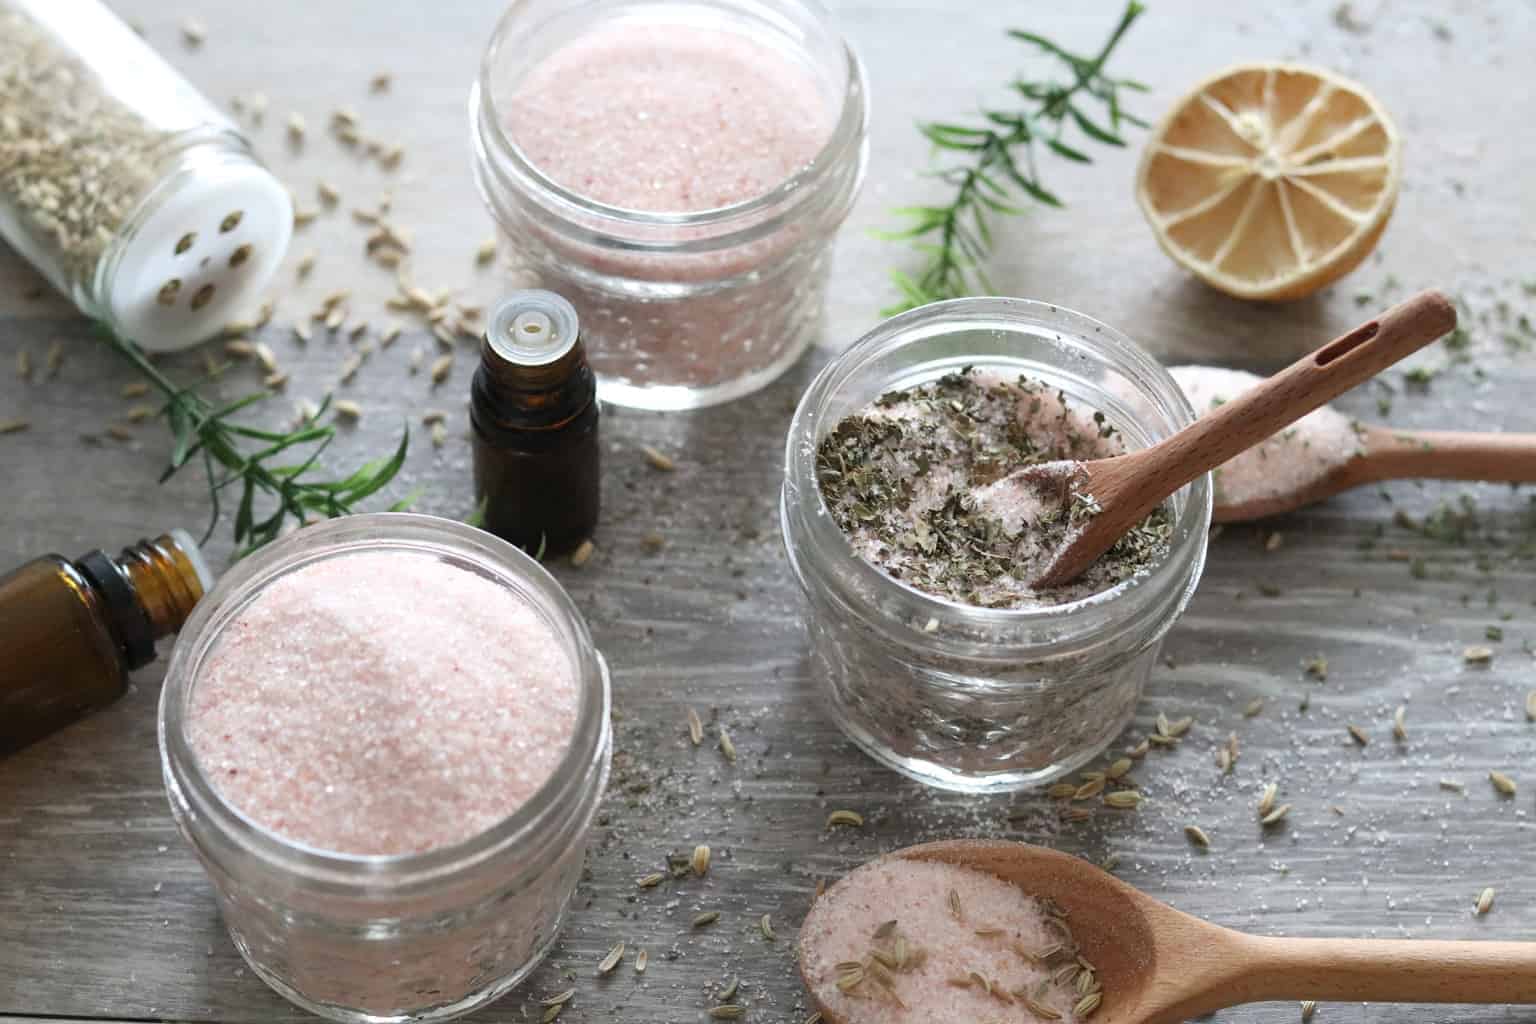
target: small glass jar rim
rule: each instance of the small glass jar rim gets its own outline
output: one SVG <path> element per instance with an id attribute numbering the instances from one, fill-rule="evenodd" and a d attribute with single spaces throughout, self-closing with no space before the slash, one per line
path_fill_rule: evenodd
<path id="1" fill-rule="evenodd" d="M 482 129 L 488 123 L 492 129 L 491 138 L 481 143 L 492 146 L 545 194 L 581 215 L 601 217 L 605 223 L 634 227 L 728 227 L 737 221 L 770 212 L 789 200 L 812 193 L 815 186 L 837 172 L 842 152 L 851 145 L 860 145 L 868 92 L 864 69 L 858 55 L 833 27 L 829 10 L 818 0 L 796 0 L 829 36 L 839 40 L 844 66 L 842 101 L 836 123 L 814 158 L 804 167 L 765 193 L 740 202 L 698 211 L 645 211 L 604 203 L 574 191 L 550 178 L 526 153 L 506 129 L 503 114 L 494 97 L 491 80 L 495 63 L 520 11 L 515 3 L 503 13 L 483 54 L 476 80 L 471 89 L 471 121 Z"/>
<path id="2" fill-rule="evenodd" d="M 176 765 L 177 784 L 189 784 L 203 803 L 239 832 L 238 841 L 270 860 L 333 880 L 348 879 L 366 885 L 384 875 L 403 884 L 416 879 L 431 879 L 482 860 L 534 833 L 534 827 L 565 802 L 580 802 L 580 787 L 590 771 L 593 754 L 604 749 L 611 701 L 608 670 L 573 599 L 543 566 L 513 545 L 483 531 L 449 519 L 415 513 L 369 513 L 342 517 L 302 529 L 303 547 L 289 548 L 278 542 L 245 558 L 220 580 L 218 589 L 231 588 L 243 607 L 268 585 L 297 567 L 336 556 L 387 548 L 445 552 L 468 558 L 503 577 L 521 577 L 537 586 L 572 630 L 579 651 L 572 667 L 578 684 L 578 711 L 571 737 L 555 769 L 527 801 L 493 825 L 458 842 L 418 852 L 394 854 L 354 854 L 324 849 L 288 838 L 249 817 L 212 784 L 186 735 L 183 711 L 186 693 L 195 682 L 194 674 L 215 644 L 219 634 L 203 639 L 215 602 L 201 600 L 183 627 L 168 666 L 157 716 L 161 757 Z M 220 633 L 234 620 L 232 614 L 220 625 Z M 596 687 L 582 682 L 592 673 Z"/>
<path id="3" fill-rule="evenodd" d="M 1132 594 L 1163 581 L 1176 582 L 1187 551 L 1201 544 L 1211 508 L 1209 473 L 1184 486 L 1191 489 L 1183 514 L 1177 517 L 1167 553 L 1148 571 L 1079 599 L 1058 604 L 1016 608 L 986 608 L 933 595 L 882 572 L 855 552 L 825 503 L 815 471 L 815 452 L 832 397 L 846 384 L 866 355 L 877 349 L 898 348 L 909 341 L 927 339 L 933 328 L 951 325 L 958 330 L 973 321 L 1011 320 L 1089 338 L 1163 387 L 1167 394 L 1143 393 L 1187 422 L 1194 420 L 1196 413 L 1176 381 L 1156 359 L 1118 330 L 1087 315 L 1054 303 L 1012 297 L 968 297 L 929 303 L 881 322 L 823 367 L 804 394 L 792 420 L 785 451 L 785 478 L 807 485 L 796 489 L 812 493 L 815 507 L 805 517 L 807 527 L 859 581 L 870 593 L 894 588 L 935 616 L 965 615 L 970 622 L 1007 627 L 1043 625 L 1113 606 Z M 917 331 L 923 332 L 917 340 L 908 336 Z"/>

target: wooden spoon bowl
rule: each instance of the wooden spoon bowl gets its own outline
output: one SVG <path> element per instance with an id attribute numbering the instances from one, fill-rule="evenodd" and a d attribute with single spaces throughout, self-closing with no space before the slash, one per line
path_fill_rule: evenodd
<path id="1" fill-rule="evenodd" d="M 1236 932 L 1179 912 L 1077 857 L 1033 845 L 1007 841 L 955 840 L 908 847 L 885 856 L 942 862 L 990 873 L 1034 896 L 1051 898 L 1064 910 L 1083 956 L 1093 963 L 1103 987 L 1103 1002 L 1091 1018 L 1092 1024 L 1176 1024 L 1231 1006 L 1264 1000 L 1326 1000 L 1385 1002 L 1536 1003 L 1536 943 L 1270 938 Z M 840 1014 L 820 1006 L 827 1024 L 847 1024 Z M 805 978 L 808 990 L 814 992 L 813 979 Z"/>

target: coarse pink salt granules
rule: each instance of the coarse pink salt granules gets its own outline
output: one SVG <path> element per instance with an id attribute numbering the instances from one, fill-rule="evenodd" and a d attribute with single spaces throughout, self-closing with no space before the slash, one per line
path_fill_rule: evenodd
<path id="1" fill-rule="evenodd" d="M 1070 1024 L 1091 1014 L 1098 1001 L 1087 998 L 1100 988 L 1092 970 L 1080 983 L 1071 931 L 1046 903 L 989 873 L 949 864 L 904 858 L 881 858 L 852 871 L 813 905 L 800 932 L 799 952 L 803 974 L 817 1003 L 843 1024 L 931 1024 L 938 1021 L 1049 1020 Z"/>
<path id="2" fill-rule="evenodd" d="M 511 136 L 536 168 L 564 187 L 600 203 L 641 211 L 692 212 L 726 206 L 766 194 L 811 162 L 832 132 L 833 110 L 810 68 L 738 32 L 685 24 L 641 23 L 625 20 L 594 26 L 534 65 L 512 93 L 506 116 Z"/>
<path id="3" fill-rule="evenodd" d="M 1353 420 L 1329 406 L 1324 406 L 1213 470 L 1214 496 L 1216 506 L 1239 506 L 1293 494 L 1316 482 L 1363 451 L 1364 447 Z M 1207 366 L 1188 365 L 1168 370 L 1200 416 L 1261 383 L 1263 378 L 1247 372 Z"/>
<path id="4" fill-rule="evenodd" d="M 380 855 L 415 853 L 460 842 L 493 826 L 527 802 L 557 767 L 575 729 L 578 695 L 575 668 L 553 628 L 527 600 L 494 581 L 424 552 L 349 553 L 309 564 L 273 581 L 226 625 L 194 680 L 186 727 L 195 757 L 221 795 L 253 821 L 291 841 L 336 853 Z"/>

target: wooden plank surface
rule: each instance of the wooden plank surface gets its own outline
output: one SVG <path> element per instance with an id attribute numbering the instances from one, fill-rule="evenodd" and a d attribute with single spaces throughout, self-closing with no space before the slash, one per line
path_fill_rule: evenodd
<path id="1" fill-rule="evenodd" d="M 715 987 L 738 975 L 749 1021 L 798 1021 L 805 1012 L 790 947 L 815 885 L 874 854 L 919 840 L 965 835 L 1021 837 L 1098 859 L 1118 852 L 1121 876 L 1193 914 L 1265 934 L 1524 939 L 1536 909 L 1536 731 L 1519 706 L 1536 681 L 1536 504 L 1513 488 L 1409 483 L 1353 494 L 1264 528 L 1230 527 L 1216 540 L 1197 599 L 1173 632 L 1128 743 L 1161 712 L 1197 717 L 1188 742 L 1136 770 L 1150 803 L 1141 811 L 1064 827 L 1042 797 L 980 798 L 931 793 L 871 764 L 824 719 L 807 671 L 801 609 L 778 544 L 776 505 L 781 444 L 791 408 L 817 365 L 876 321 L 899 250 L 868 235 L 893 206 L 922 199 L 924 148 L 910 120 L 954 116 L 998 95 L 1021 54 L 1001 33 L 1018 21 L 1086 48 L 1102 37 L 1116 6 L 864 1 L 839 4 L 843 25 L 868 62 L 875 100 L 870 181 L 841 242 L 824 347 L 771 389 L 728 407 L 680 416 L 611 411 L 605 425 L 606 503 L 595 559 L 581 571 L 558 567 L 615 667 L 616 768 L 573 917 L 554 955 L 526 986 L 477 1019 L 531 1020 L 530 999 L 574 984 L 578 992 L 563 1021 L 700 1021 Z M 1536 135 L 1528 129 L 1536 11 L 1526 2 L 1243 5 L 1167 0 L 1133 29 L 1121 68 L 1153 85 L 1136 109 L 1154 117 L 1195 78 L 1239 58 L 1284 57 L 1322 62 L 1367 81 L 1405 132 L 1405 189 L 1377 259 L 1324 296 L 1273 309 L 1226 300 L 1182 276 L 1157 249 L 1129 194 L 1135 147 L 1086 169 L 1050 165 L 1047 179 L 1071 205 L 1010 223 L 995 278 L 1004 291 L 1052 300 L 1104 318 L 1165 355 L 1268 367 L 1352 324 L 1370 304 L 1427 284 L 1456 290 L 1474 312 L 1472 343 L 1460 358 L 1437 345 L 1414 362 L 1439 372 L 1423 394 L 1397 374 L 1341 403 L 1351 413 L 1408 427 L 1536 429 L 1531 354 L 1505 342 L 1536 301 L 1520 284 L 1536 280 Z M 15 1018 L 280 1022 L 305 1019 L 251 976 L 224 935 L 203 875 L 172 829 L 160 787 L 154 732 L 158 666 L 120 704 L 0 765 L 0 1014 Z M 319 133 L 297 154 L 281 138 L 288 110 L 319 126 L 335 105 L 357 107 L 366 128 L 408 147 L 393 186 L 400 220 L 416 229 L 416 277 L 489 299 L 506 278 L 473 268 L 473 250 L 490 229 L 468 179 L 464 93 L 498 3 L 199 3 L 208 42 L 190 52 L 176 31 L 192 5 L 122 0 L 116 6 L 216 101 L 263 90 L 270 106 L 258 143 L 310 206 L 315 181 L 335 180 L 347 206 L 371 204 L 392 177 L 361 166 Z M 154 484 L 169 447 L 159 427 L 143 425 L 130 443 L 86 446 L 78 438 L 122 417 L 118 389 L 133 377 L 16 258 L 0 252 L 0 417 L 27 416 L 31 431 L 0 438 L 0 564 L 124 543 L 174 524 L 200 526 L 207 509 L 196 478 Z M 406 416 L 448 409 L 451 440 L 440 452 L 418 442 L 394 494 L 423 487 L 420 510 L 462 517 L 470 506 L 462 398 L 471 364 L 468 349 L 439 393 L 405 371 L 411 350 L 431 343 L 418 331 L 370 361 L 347 391 L 367 412 L 337 453 L 349 461 L 382 453 Z M 342 360 L 338 345 L 293 346 L 284 330 L 330 288 L 355 288 L 361 308 L 381 300 L 389 279 L 361 262 L 362 234 L 341 212 L 299 235 L 290 258 L 320 253 L 313 280 L 283 292 L 269 338 L 294 378 L 289 400 L 323 392 Z M 638 891 L 633 880 L 701 841 L 717 851 L 709 879 Z M 729 728 L 742 757 L 735 766 L 685 739 L 685 707 Z M 18 348 L 38 357 L 57 338 L 68 354 L 58 378 L 25 384 L 9 373 Z M 650 970 L 595 979 L 592 967 L 617 937 L 650 950 Z M 1261 834 L 1252 818 L 1259 787 L 1273 779 L 1295 808 L 1286 826 Z M 1440 1021 L 1531 1020 L 1530 1010 L 1415 1008 L 1410 1018 Z M 1318 1022 L 1400 1020 L 1393 1007 L 1325 1005 Z M 1211 753 L 1235 729 L 1243 749 L 1236 773 L 1218 778 Z M 825 814 L 845 806 L 866 816 L 863 831 L 824 832 Z M 1294 1005 L 1224 1012 L 1231 1021 L 1294 1021 Z M 1433 537 L 1395 522 L 1449 503 Z M 641 443 L 673 453 L 679 470 L 662 475 L 643 464 Z M 1517 798 L 1498 798 L 1486 780 L 1495 767 L 1521 780 Z M 1196 821 L 1213 837 L 1210 853 L 1192 852 L 1179 831 Z M 1499 889 L 1494 912 L 1474 919 L 1471 904 L 1485 884 Z M 1389 716 L 1407 703 L 1409 740 L 1393 743 Z M 1465 665 L 1464 646 L 1493 646 L 1491 666 Z M 393 71 L 393 92 L 370 97 L 368 77 Z M 1307 679 L 1302 661 L 1326 655 L 1328 680 Z M 701 908 L 723 913 L 707 932 L 688 927 Z M 210 547 L 217 562 L 230 554 L 225 522 Z M 770 912 L 780 938 L 765 943 L 755 922 Z M 1347 739 L 1347 722 L 1372 736 L 1363 750 Z M 233 395 L 255 378 L 235 371 L 224 384 Z"/>

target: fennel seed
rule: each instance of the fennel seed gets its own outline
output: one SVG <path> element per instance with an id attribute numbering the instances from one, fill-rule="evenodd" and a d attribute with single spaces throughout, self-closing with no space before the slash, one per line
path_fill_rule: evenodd
<path id="1" fill-rule="evenodd" d="M 1260 819 L 1261 826 L 1267 827 L 1278 823 L 1285 818 L 1291 809 L 1292 805 L 1288 803 L 1276 807 Z"/>
<path id="2" fill-rule="evenodd" d="M 696 875 L 702 877 L 706 875 L 709 869 L 711 858 L 711 851 L 709 845 L 700 844 L 695 847 L 690 860 L 690 866 Z"/>
<path id="3" fill-rule="evenodd" d="M 1300 1007 L 1301 1021 L 1305 1024 L 1311 1020 L 1316 1011 L 1317 1005 L 1316 1001 L 1312 1000 L 1307 1000 L 1300 1003 Z"/>
<path id="4" fill-rule="evenodd" d="M 590 539 L 584 539 L 572 553 L 570 557 L 570 564 L 575 568 L 580 568 L 587 564 L 595 550 L 595 546 Z"/>
<path id="5" fill-rule="evenodd" d="M 1493 657 L 1493 650 L 1487 646 L 1477 645 L 1465 647 L 1463 654 L 1464 661 L 1470 664 L 1485 664 L 1490 663 Z"/>
<path id="6" fill-rule="evenodd" d="M 1394 713 L 1392 730 L 1394 738 L 1399 741 L 1406 741 L 1407 737 L 1406 724 L 1406 715 L 1407 709 L 1405 705 L 1400 705 Z"/>
<path id="7" fill-rule="evenodd" d="M 721 752 L 728 762 L 735 763 L 737 759 L 737 751 L 735 746 L 728 733 L 724 727 L 719 727 L 719 740 L 718 745 Z"/>
<path id="8" fill-rule="evenodd" d="M 22 418 L 12 418 L 8 419 L 0 419 L 0 435 L 5 435 L 27 431 L 30 427 L 30 421 Z"/>
<path id="9" fill-rule="evenodd" d="M 1275 805 L 1278 792 L 1278 783 L 1269 783 L 1264 786 L 1257 807 L 1257 814 L 1261 819 L 1268 815 Z"/>
<path id="10" fill-rule="evenodd" d="M 1355 743 L 1362 747 L 1369 746 L 1369 737 L 1356 725 L 1350 723 L 1347 727 L 1348 733 Z"/>
<path id="11" fill-rule="evenodd" d="M 642 888 L 653 888 L 660 884 L 666 877 L 664 873 L 656 872 L 645 876 L 637 880 L 637 885 Z"/>
<path id="12" fill-rule="evenodd" d="M 338 418 L 354 421 L 361 419 L 363 411 L 362 407 L 358 402 L 347 399 L 341 399 L 332 403 L 332 407 Z"/>
<path id="13" fill-rule="evenodd" d="M 1115 809 L 1130 810 L 1138 807 L 1142 799 L 1141 794 L 1134 790 L 1120 790 L 1106 794 L 1103 801 L 1105 805 Z"/>
<path id="14" fill-rule="evenodd" d="M 1104 778 L 1100 777 L 1091 780 L 1078 787 L 1072 798 L 1079 801 L 1090 799 L 1102 793 L 1106 785 Z"/>
<path id="15" fill-rule="evenodd" d="M 482 266 L 489 264 L 495 259 L 497 247 L 497 240 L 494 236 L 481 243 L 475 254 L 475 264 Z"/>
<path id="16" fill-rule="evenodd" d="M 686 723 L 691 744 L 696 747 L 701 745 L 704 735 L 703 724 L 694 708 L 689 707 L 686 712 Z"/>
<path id="17" fill-rule="evenodd" d="M 692 920 L 692 927 L 697 928 L 706 926 L 717 922 L 720 916 L 719 911 L 706 911 L 695 916 Z"/>
<path id="18" fill-rule="evenodd" d="M 713 1019 L 737 1019 L 744 1015 L 745 1009 L 739 1005 L 729 1004 L 722 1004 L 711 1008 L 707 1014 Z"/>
<path id="19" fill-rule="evenodd" d="M 657 471 L 670 472 L 676 469 L 674 460 L 654 447 L 647 445 L 641 445 L 641 451 L 648 464 Z"/>
<path id="20" fill-rule="evenodd" d="M 1063 782 L 1052 785 L 1047 792 L 1048 797 L 1052 799 L 1071 799 L 1077 791 L 1078 785 L 1068 782 Z"/>
<path id="21" fill-rule="evenodd" d="M 1527 694 L 1525 702 L 1525 710 L 1526 716 L 1529 721 L 1536 722 L 1536 689 Z"/>
<path id="22" fill-rule="evenodd" d="M 1114 762 L 1105 772 L 1106 777 L 1110 780 L 1118 780 L 1128 773 L 1132 768 L 1134 763 L 1129 757 L 1122 757 Z"/>
<path id="23" fill-rule="evenodd" d="M 829 815 L 826 821 L 826 828 L 830 829 L 839 826 L 847 826 L 861 829 L 865 821 L 859 813 L 849 810 L 836 810 Z"/>
<path id="24" fill-rule="evenodd" d="M 963 921 L 964 917 L 958 892 L 954 889 L 950 889 L 947 896 L 949 908 L 956 919 Z"/>
<path id="25" fill-rule="evenodd" d="M 1440 789 L 1460 793 L 1465 793 L 1465 785 L 1459 781 L 1446 778 L 1441 778 L 1438 783 Z"/>
<path id="26" fill-rule="evenodd" d="M 446 444 L 447 438 L 447 431 L 445 426 L 441 423 L 433 423 L 429 429 L 429 437 L 434 447 L 440 449 Z M 574 554 L 573 557 L 573 564 L 580 565 L 574 561 Z"/>
<path id="27" fill-rule="evenodd" d="M 1494 770 L 1489 772 L 1489 779 L 1493 786 L 1501 795 L 1514 796 L 1517 791 L 1517 784 L 1513 778 L 1502 772 Z"/>
<path id="28" fill-rule="evenodd" d="M 120 392 L 120 396 L 124 398 L 132 398 L 141 397 L 147 394 L 149 390 L 148 384 L 143 381 L 135 381 L 123 386 Z"/>
<path id="29" fill-rule="evenodd" d="M 634 969 L 637 974 L 643 974 L 648 964 L 648 953 L 646 949 L 642 948 L 637 951 L 634 963 Z"/>
<path id="30" fill-rule="evenodd" d="M 597 966 L 597 973 L 600 975 L 610 973 L 621 961 L 625 951 L 625 943 L 621 941 L 614 945 L 608 953 Z"/>
<path id="31" fill-rule="evenodd" d="M 546 998 L 538 1001 L 541 1006 L 555 1006 L 563 1004 L 569 1001 L 575 994 L 575 989 L 571 988 Z"/>
<path id="32" fill-rule="evenodd" d="M 1244 717 L 1250 718 L 1255 717 L 1262 712 L 1265 702 L 1261 696 L 1250 701 L 1243 710 Z"/>
<path id="33" fill-rule="evenodd" d="M 1485 887 L 1480 893 L 1477 898 L 1474 909 L 1475 913 L 1480 916 L 1488 913 L 1492 908 L 1495 895 L 1495 891 L 1493 887 Z"/>
<path id="34" fill-rule="evenodd" d="M 430 379 L 434 385 L 440 384 L 446 380 L 450 374 L 454 363 L 454 357 L 452 353 L 447 353 L 434 360 L 430 368 Z"/>
<path id="35" fill-rule="evenodd" d="M 1090 1016 L 1100 1005 L 1102 1001 L 1102 992 L 1091 992 L 1082 997 L 1074 1007 L 1074 1015 L 1080 1018 Z"/>
<path id="36" fill-rule="evenodd" d="M 1198 825 L 1191 824 L 1184 826 L 1183 831 L 1190 842 L 1199 848 L 1204 849 L 1208 849 L 1210 845 L 1210 841 L 1206 832 Z"/>
<path id="37" fill-rule="evenodd" d="M 540 1024 L 550 1024 L 558 1018 L 563 1010 L 565 1003 L 558 1003 L 550 1006 L 544 1010 L 540 1020 Z"/>
<path id="38" fill-rule="evenodd" d="M 717 998 L 722 1003 L 729 1002 L 734 999 L 739 987 L 739 978 L 733 978 L 720 993 Z"/>
<path id="39" fill-rule="evenodd" d="M 763 937 L 767 941 L 775 941 L 776 935 L 772 925 L 771 914 L 766 913 L 760 918 L 759 925 L 760 931 Z"/>

